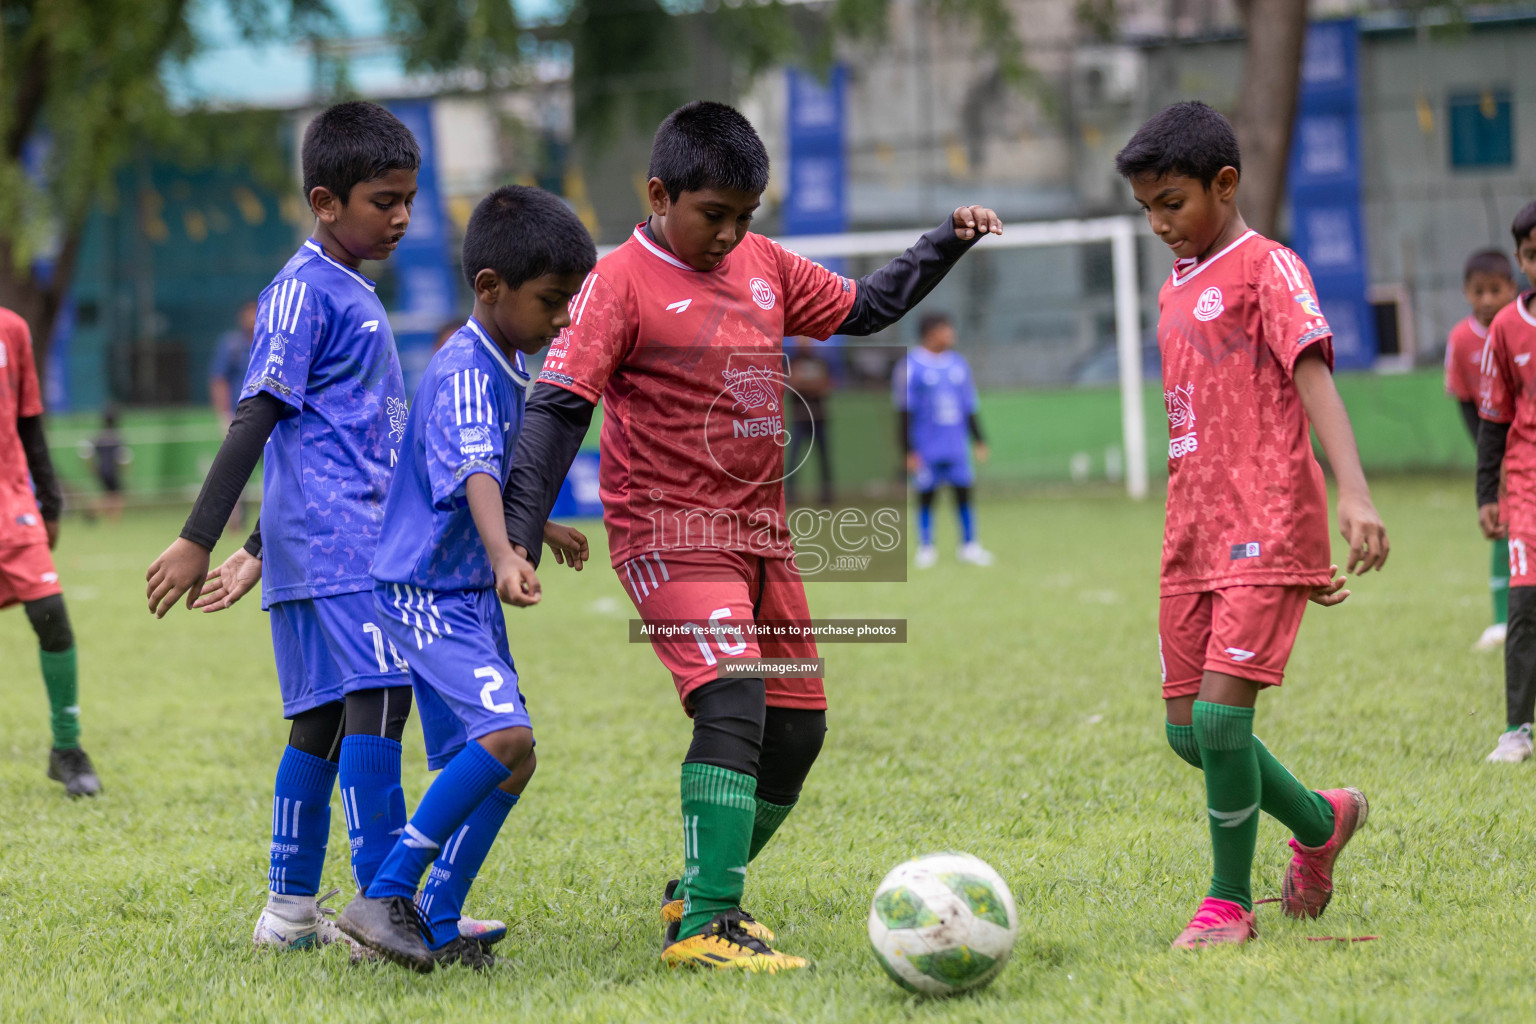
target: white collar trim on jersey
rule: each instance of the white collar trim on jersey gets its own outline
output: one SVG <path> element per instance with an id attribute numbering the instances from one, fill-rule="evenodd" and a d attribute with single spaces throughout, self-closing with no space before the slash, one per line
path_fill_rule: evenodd
<path id="1" fill-rule="evenodd" d="M 1520 316 L 1524 319 L 1526 323 L 1536 327 L 1536 318 L 1528 309 L 1527 301 L 1535 292 L 1527 292 L 1519 295 L 1516 302 Z"/>
<path id="2" fill-rule="evenodd" d="M 654 243 L 646 235 L 644 221 L 635 228 L 633 236 L 647 251 L 671 265 L 679 269 L 696 273 L 706 273 L 681 261 Z"/>
<path id="3" fill-rule="evenodd" d="M 1471 331 L 1480 339 L 1486 339 L 1490 330 L 1479 322 L 1475 314 L 1467 318 L 1467 323 Z"/>
<path id="4" fill-rule="evenodd" d="M 313 239 L 307 239 L 304 245 L 318 254 L 324 260 L 361 284 L 371 292 L 375 291 L 375 284 L 350 268 L 329 256 Z"/>
<path id="5" fill-rule="evenodd" d="M 1196 276 L 1206 268 L 1236 248 L 1252 236 L 1257 235 L 1256 231 L 1250 229 L 1225 247 L 1220 251 L 1195 265 L 1190 271 L 1181 278 L 1179 271 L 1179 261 L 1176 260 L 1172 272 L 1172 281 L 1175 286 L 1180 286 Z"/>
<path id="6" fill-rule="evenodd" d="M 474 332 L 499 365 L 520 388 L 526 388 L 529 382 L 529 376 L 522 351 L 516 352 L 516 367 L 509 363 L 504 354 L 488 337 L 479 323 L 472 316 L 465 325 Z"/>

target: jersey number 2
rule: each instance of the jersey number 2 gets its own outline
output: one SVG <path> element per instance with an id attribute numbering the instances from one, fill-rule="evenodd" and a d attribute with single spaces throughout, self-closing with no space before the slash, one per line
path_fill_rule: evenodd
<path id="1" fill-rule="evenodd" d="M 480 698 L 483 705 L 491 711 L 500 714 L 517 713 L 521 710 L 515 700 L 501 703 L 495 702 L 492 695 L 504 685 L 505 681 L 500 671 L 490 665 L 475 670 L 474 674 L 477 679 L 487 680 L 480 690 Z"/>

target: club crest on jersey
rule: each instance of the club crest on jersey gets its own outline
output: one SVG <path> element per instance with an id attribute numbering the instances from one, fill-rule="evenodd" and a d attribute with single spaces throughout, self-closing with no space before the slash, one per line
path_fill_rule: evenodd
<path id="1" fill-rule="evenodd" d="M 1222 293 L 1218 287 L 1211 286 L 1201 293 L 1194 308 L 1194 317 L 1203 322 L 1208 322 L 1217 318 L 1224 312 L 1224 303 Z"/>
<path id="2" fill-rule="evenodd" d="M 772 288 L 766 280 L 755 276 L 749 283 L 753 301 L 763 310 L 772 310 L 776 304 L 776 296 Z"/>
<path id="3" fill-rule="evenodd" d="M 1165 401 L 1170 427 L 1170 433 L 1185 432 L 1169 438 L 1169 458 L 1178 458 L 1197 450 L 1198 442 L 1194 428 L 1196 419 L 1193 403 L 1193 382 L 1165 391 Z"/>
<path id="4" fill-rule="evenodd" d="M 1293 296 L 1296 302 L 1300 305 L 1307 316 L 1313 318 L 1321 318 L 1322 314 L 1316 299 L 1309 290 L 1302 290 Z"/>
<path id="5" fill-rule="evenodd" d="M 735 410 L 741 412 L 762 408 L 775 412 L 779 408 L 774 387 L 777 374 L 765 368 L 750 366 L 741 370 L 724 369 L 722 373 L 728 390 L 735 404 Z"/>
<path id="6" fill-rule="evenodd" d="M 396 441 L 402 440 L 405 432 L 408 418 L 408 405 L 404 400 L 391 396 L 386 398 L 386 410 L 390 425 L 390 436 Z"/>

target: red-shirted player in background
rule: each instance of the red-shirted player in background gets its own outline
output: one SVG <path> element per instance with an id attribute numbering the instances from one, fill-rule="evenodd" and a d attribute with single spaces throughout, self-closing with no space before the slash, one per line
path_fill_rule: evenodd
<path id="1" fill-rule="evenodd" d="M 1295 836 L 1283 887 L 1282 909 L 1291 917 L 1317 917 L 1331 899 L 1333 860 L 1366 818 L 1367 800 L 1355 788 L 1314 792 L 1302 786 L 1253 734 L 1254 707 L 1261 688 L 1280 685 L 1307 601 L 1335 605 L 1349 596 L 1330 561 L 1325 482 L 1310 445 L 1309 424 L 1315 429 L 1339 484 L 1338 526 L 1349 544 L 1349 572 L 1380 568 L 1389 553 L 1386 532 L 1371 501 L 1346 412 L 1332 381 L 1332 333 L 1317 305 L 1308 272 L 1295 253 L 1247 228 L 1236 205 L 1241 162 L 1235 132 L 1222 114 L 1190 101 L 1166 108 L 1142 126 L 1116 158 L 1154 232 L 1174 251 L 1174 269 L 1159 294 L 1159 340 L 1170 429 L 1167 513 L 1162 560 L 1159 636 L 1169 745 L 1190 764 L 1204 770 L 1214 864 L 1210 890 L 1174 948 L 1245 942 L 1254 936 L 1251 877 L 1260 809 L 1280 820 Z"/>
<path id="2" fill-rule="evenodd" d="M 893 323 L 919 302 L 976 240 L 1002 227 L 993 211 L 964 206 L 892 263 L 855 283 L 748 231 L 770 173 L 766 151 L 751 124 L 728 105 L 695 101 L 671 113 L 655 134 L 649 169 L 650 216 L 625 243 L 600 260 L 572 305 L 572 325 L 553 343 L 531 396 L 506 494 L 509 536 L 536 559 L 544 522 L 600 399 L 606 404 L 601 440 L 600 489 L 614 568 L 647 625 L 685 629 L 677 638 L 651 640 L 693 722 L 693 740 L 681 770 L 684 876 L 665 887 L 666 963 L 770 972 L 804 966 L 806 961 L 774 952 L 772 933 L 740 908 L 748 864 L 789 814 L 824 740 L 826 700 L 821 679 L 729 676 L 722 663 L 732 659 L 817 657 L 814 639 L 760 640 L 744 626 L 768 621 L 804 623 L 810 618 L 785 519 L 783 485 L 786 444 L 783 339 L 788 336 L 868 335 Z"/>
<path id="3" fill-rule="evenodd" d="M 1508 727 L 1489 761 L 1521 761 L 1531 756 L 1531 724 L 1536 707 L 1536 396 L 1536 368 L 1531 357 L 1536 351 L 1536 293 L 1525 292 L 1495 315 L 1490 323 L 1483 353 L 1478 412 L 1484 421 L 1478 435 L 1477 496 L 1480 526 L 1488 538 L 1508 538 L 1510 574 L 1509 613 L 1505 649 L 1505 680 Z M 1517 263 L 1530 282 L 1536 282 L 1536 205 L 1536 201 L 1521 209 L 1513 224 Z M 1500 498 L 1501 468 L 1504 492 Z"/>
<path id="4" fill-rule="evenodd" d="M 50 550 L 57 540 L 63 499 L 48 452 L 42 421 L 43 408 L 28 326 L 18 314 L 0 307 L 0 609 L 21 602 L 39 642 L 42 673 L 50 701 L 53 741 L 47 773 L 49 778 L 62 783 L 71 797 L 94 796 L 102 788 L 90 759 L 80 745 L 76 647 Z"/>
<path id="5" fill-rule="evenodd" d="M 1475 449 L 1480 431 L 1478 410 L 1483 352 L 1488 329 L 1496 313 L 1514 300 L 1518 291 L 1509 257 L 1497 250 L 1484 250 L 1469 256 L 1464 269 L 1464 295 L 1473 313 L 1456 324 L 1448 335 L 1445 358 L 1445 384 L 1447 394 L 1457 401 Z M 1506 637 L 1509 570 L 1507 539 L 1493 539 L 1489 583 L 1493 606 L 1493 620 L 1474 645 L 1474 651 L 1492 651 L 1502 646 Z M 1511 724 L 1488 759 L 1492 762 L 1525 760 L 1532 754 L 1531 729 L 1524 720 Z"/>

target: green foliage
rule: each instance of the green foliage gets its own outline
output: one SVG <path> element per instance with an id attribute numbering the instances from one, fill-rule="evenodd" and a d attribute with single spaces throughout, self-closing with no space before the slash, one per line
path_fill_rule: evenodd
<path id="1" fill-rule="evenodd" d="M 383 0 L 391 33 L 405 42 L 407 70 L 443 73 L 471 70 L 479 73 L 481 83 L 487 86 L 503 81 L 504 72 L 522 59 L 525 34 L 510 0 Z"/>

